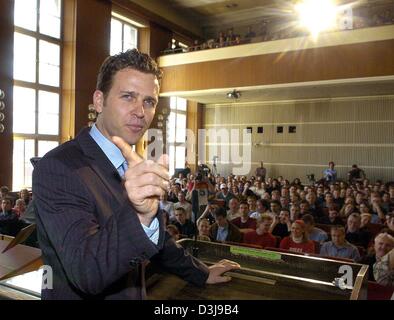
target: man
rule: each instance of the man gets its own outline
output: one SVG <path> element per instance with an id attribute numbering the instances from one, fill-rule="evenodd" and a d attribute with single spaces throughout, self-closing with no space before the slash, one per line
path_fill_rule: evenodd
<path id="1" fill-rule="evenodd" d="M 361 246 L 367 249 L 369 242 L 371 238 L 371 234 L 368 232 L 360 229 L 361 227 L 361 218 L 359 214 L 357 213 L 353 213 L 351 214 L 350 214 L 347 220 L 346 240 L 353 244 L 357 246 Z"/>
<path id="2" fill-rule="evenodd" d="M 262 214 L 270 212 L 269 211 L 270 205 L 268 201 L 260 199 L 259 198 L 256 202 L 256 211 L 250 214 L 250 217 L 255 219 L 259 219 L 260 218 Z"/>
<path id="3" fill-rule="evenodd" d="M 257 221 L 257 226 L 256 230 L 249 232 L 244 234 L 243 243 L 250 244 L 258 245 L 263 248 L 270 247 L 276 247 L 277 239 L 270 232 L 270 227 L 274 219 L 268 214 L 262 214 L 260 218 Z"/>
<path id="4" fill-rule="evenodd" d="M 226 209 L 230 208 L 229 207 L 229 202 L 233 197 L 234 199 L 234 195 L 228 191 L 228 188 L 226 184 L 225 183 L 221 183 L 220 185 L 220 189 L 221 191 L 216 194 L 216 198 L 219 199 L 224 200 L 225 202 Z"/>
<path id="5" fill-rule="evenodd" d="M 246 233 L 250 231 L 254 231 L 256 228 L 256 219 L 250 218 L 249 216 L 249 212 L 250 212 L 248 204 L 245 202 L 241 202 L 240 207 L 240 212 L 241 216 L 231 220 L 231 223 L 238 227 L 242 233 Z"/>
<path id="6" fill-rule="evenodd" d="M 255 173 L 256 177 L 261 177 L 261 181 L 265 181 L 266 175 L 266 168 L 264 168 L 263 161 L 261 161 L 260 166 L 261 167 L 257 168 Z"/>
<path id="7" fill-rule="evenodd" d="M 357 262 L 360 260 L 360 255 L 358 249 L 353 245 L 348 242 L 345 238 L 345 228 L 342 226 L 333 226 L 330 231 L 331 235 L 331 241 L 324 243 L 323 244 L 320 250 L 320 255 L 324 256 L 351 259 Z"/>
<path id="8" fill-rule="evenodd" d="M 365 172 L 361 169 L 355 164 L 354 165 L 353 163 L 352 168 L 348 173 L 348 180 L 350 184 L 362 181 L 366 178 Z"/>
<path id="9" fill-rule="evenodd" d="M 175 217 L 176 221 L 173 224 L 178 228 L 180 235 L 180 237 L 187 238 L 192 238 L 194 237 L 196 233 L 196 229 L 194 224 L 187 218 L 186 211 L 183 207 L 179 207 L 175 209 Z"/>
<path id="10" fill-rule="evenodd" d="M 175 218 L 174 203 L 169 201 L 168 202 L 168 197 L 167 193 L 163 193 L 163 194 L 160 198 L 160 208 L 165 211 L 169 214 L 169 220 L 174 222 Z"/>
<path id="11" fill-rule="evenodd" d="M 369 281 L 375 281 L 373 267 L 375 263 L 380 261 L 384 256 L 394 248 L 394 237 L 393 237 L 387 233 L 380 233 L 375 237 L 374 242 L 374 252 L 367 255 L 361 259 L 360 263 L 369 265 L 370 268 L 368 269 L 369 275 Z"/>
<path id="12" fill-rule="evenodd" d="M 335 163 L 332 161 L 330 161 L 329 164 L 329 168 L 324 170 L 323 174 L 324 176 L 325 181 L 328 183 L 336 182 L 337 178 L 337 171 L 333 168 L 335 167 Z"/>
<path id="13" fill-rule="evenodd" d="M 229 201 L 229 210 L 227 210 L 227 217 L 230 221 L 240 216 L 239 207 L 239 202 L 237 198 L 234 198 Z"/>
<path id="14" fill-rule="evenodd" d="M 5 198 L 1 201 L 0 222 L 0 234 L 8 235 L 11 236 L 15 236 L 18 232 L 19 231 L 18 224 L 18 216 L 14 211 L 12 208 L 12 203 L 11 199 Z"/>
<path id="15" fill-rule="evenodd" d="M 182 191 L 178 193 L 178 202 L 174 204 L 174 208 L 176 209 L 180 207 L 184 208 L 186 216 L 186 219 L 193 221 L 195 221 L 196 220 L 192 220 L 192 206 L 189 202 L 185 200 L 185 195 Z"/>
<path id="16" fill-rule="evenodd" d="M 312 215 L 308 214 L 307 214 L 302 217 L 302 219 L 305 224 L 305 229 L 308 235 L 309 239 L 320 243 L 321 244 L 327 241 L 328 237 L 327 233 L 323 230 L 319 228 L 315 227 L 315 221 Z"/>
<path id="17" fill-rule="evenodd" d="M 49 152 L 37 164 L 33 174 L 33 189 L 36 207 L 38 235 L 45 265 L 51 265 L 53 272 L 53 289 L 43 289 L 41 297 L 45 299 L 144 299 L 144 288 L 143 269 L 147 259 L 198 286 L 230 280 L 220 274 L 238 266 L 227 261 L 214 265 L 209 268 L 177 246 L 165 230 L 158 199 L 169 189 L 169 176 L 166 157 L 162 156 L 157 162 L 142 160 L 130 147 L 137 143 L 150 125 L 158 102 L 160 71 L 155 63 L 149 56 L 134 49 L 108 58 L 101 67 L 93 100 L 98 115 L 96 124 L 91 130 L 85 129 L 74 139 Z"/>
<path id="18" fill-rule="evenodd" d="M 291 230 L 291 226 L 292 224 L 290 220 L 290 214 L 288 210 L 281 210 L 279 215 L 277 215 L 273 216 L 273 222 L 271 226 L 270 231 L 274 236 L 278 236 L 282 238 L 283 238 L 289 235 Z"/>
<path id="19" fill-rule="evenodd" d="M 242 242 L 242 234 L 238 228 L 233 224 L 227 220 L 226 216 L 227 216 L 225 208 L 218 207 L 215 212 L 215 218 L 216 222 L 211 226 L 210 231 L 210 237 L 213 241 L 222 242 Z"/>

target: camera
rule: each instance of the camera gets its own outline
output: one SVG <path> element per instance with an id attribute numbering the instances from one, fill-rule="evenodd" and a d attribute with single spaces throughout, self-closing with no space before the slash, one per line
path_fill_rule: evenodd
<path id="1" fill-rule="evenodd" d="M 204 164 L 200 164 L 202 165 L 199 165 L 197 171 L 196 180 L 201 181 L 206 180 L 207 177 L 210 172 L 210 170 L 208 166 Z"/>
<path id="2" fill-rule="evenodd" d="M 315 175 L 313 174 L 310 174 L 306 175 L 309 181 L 313 182 L 314 180 L 315 182 Z"/>

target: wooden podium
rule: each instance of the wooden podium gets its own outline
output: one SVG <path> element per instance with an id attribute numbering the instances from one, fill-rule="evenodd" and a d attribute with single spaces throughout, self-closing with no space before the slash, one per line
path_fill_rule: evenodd
<path id="1" fill-rule="evenodd" d="M 36 226 L 33 224 L 21 230 L 15 238 L 6 240 L 0 240 L 0 281 L 12 277 L 32 271 L 38 270 L 43 263 L 41 259 L 41 250 L 37 248 L 26 246 L 19 243 L 23 242 L 34 230 Z"/>

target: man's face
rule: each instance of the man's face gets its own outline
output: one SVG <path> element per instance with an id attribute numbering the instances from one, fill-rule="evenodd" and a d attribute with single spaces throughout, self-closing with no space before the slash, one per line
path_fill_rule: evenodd
<path id="1" fill-rule="evenodd" d="M 345 242 L 345 233 L 341 230 L 335 229 L 331 231 L 331 235 L 332 241 L 336 246 L 340 246 L 344 244 Z"/>
<path id="2" fill-rule="evenodd" d="M 309 209 L 309 205 L 306 203 L 301 203 L 300 206 L 300 211 L 303 213 L 308 211 Z"/>
<path id="3" fill-rule="evenodd" d="M 8 200 L 2 200 L 1 206 L 2 210 L 3 211 L 10 211 L 12 209 L 12 205 L 10 201 Z"/>
<path id="4" fill-rule="evenodd" d="M 185 196 L 183 192 L 179 192 L 177 196 L 179 201 L 182 202 L 185 200 Z"/>
<path id="5" fill-rule="evenodd" d="M 287 223 L 289 219 L 289 212 L 287 211 L 281 211 L 279 215 L 280 222 L 283 223 Z"/>
<path id="6" fill-rule="evenodd" d="M 278 213 L 280 208 L 278 204 L 276 203 L 272 203 L 270 204 L 271 210 L 271 212 L 276 213 Z"/>
<path id="7" fill-rule="evenodd" d="M 316 198 L 315 194 L 312 192 L 311 192 L 306 195 L 306 199 L 311 205 L 315 204 Z"/>
<path id="8" fill-rule="evenodd" d="M 360 219 L 355 218 L 357 217 L 350 216 L 347 221 L 347 226 L 349 231 L 352 232 L 356 232 L 360 227 L 361 222 Z"/>
<path id="9" fill-rule="evenodd" d="M 272 220 L 266 220 L 262 222 L 261 222 L 258 227 L 260 232 L 263 234 L 266 233 L 268 233 L 270 229 L 271 223 L 272 225 Z"/>
<path id="10" fill-rule="evenodd" d="M 240 207 L 240 212 L 243 216 L 247 216 L 249 212 L 249 206 L 245 204 L 241 204 Z"/>
<path id="11" fill-rule="evenodd" d="M 199 229 L 199 234 L 202 235 L 209 236 L 210 226 L 208 221 L 204 220 L 199 224 L 198 231 Z"/>
<path id="12" fill-rule="evenodd" d="M 186 217 L 184 212 L 180 210 L 176 210 L 175 213 L 176 220 L 181 224 L 184 224 L 186 221 Z"/>
<path id="13" fill-rule="evenodd" d="M 237 200 L 234 198 L 230 200 L 229 204 L 229 208 L 233 211 L 237 211 L 238 209 L 239 204 Z"/>
<path id="14" fill-rule="evenodd" d="M 329 211 L 328 215 L 331 220 L 333 221 L 337 218 L 338 214 L 339 213 L 335 210 L 329 210 Z"/>
<path id="15" fill-rule="evenodd" d="M 386 220 L 387 225 L 390 230 L 394 231 L 394 216 L 388 216 L 388 218 Z"/>
<path id="16" fill-rule="evenodd" d="M 93 97 L 95 108 L 99 115 L 97 119 L 97 126 L 103 135 L 110 140 L 112 136 L 118 136 L 124 139 L 128 144 L 133 145 L 137 143 L 149 127 L 153 119 L 158 100 L 159 88 L 158 80 L 154 75 L 145 73 L 129 68 L 117 72 L 114 77 L 112 86 L 105 99 L 102 91 L 96 90 Z"/>
<path id="17" fill-rule="evenodd" d="M 381 258 L 391 250 L 392 250 L 394 246 L 393 245 L 387 237 L 382 237 L 379 239 L 375 239 L 375 241 L 374 248 L 376 253 L 376 257 Z"/>
<path id="18" fill-rule="evenodd" d="M 215 219 L 216 223 L 221 227 L 225 227 L 227 225 L 227 221 L 225 217 L 220 216 L 216 216 Z"/>
<path id="19" fill-rule="evenodd" d="M 256 200 L 251 198 L 250 197 L 247 201 L 248 204 L 250 209 L 255 208 L 256 204 Z"/>

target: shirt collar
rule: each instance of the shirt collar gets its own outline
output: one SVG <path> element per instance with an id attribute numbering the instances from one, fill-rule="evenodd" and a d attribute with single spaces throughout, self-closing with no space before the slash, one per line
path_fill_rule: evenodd
<path id="1" fill-rule="evenodd" d="M 117 170 L 124 162 L 125 160 L 119 148 L 112 142 L 105 137 L 94 124 L 90 131 L 91 136 L 99 146 Z"/>

